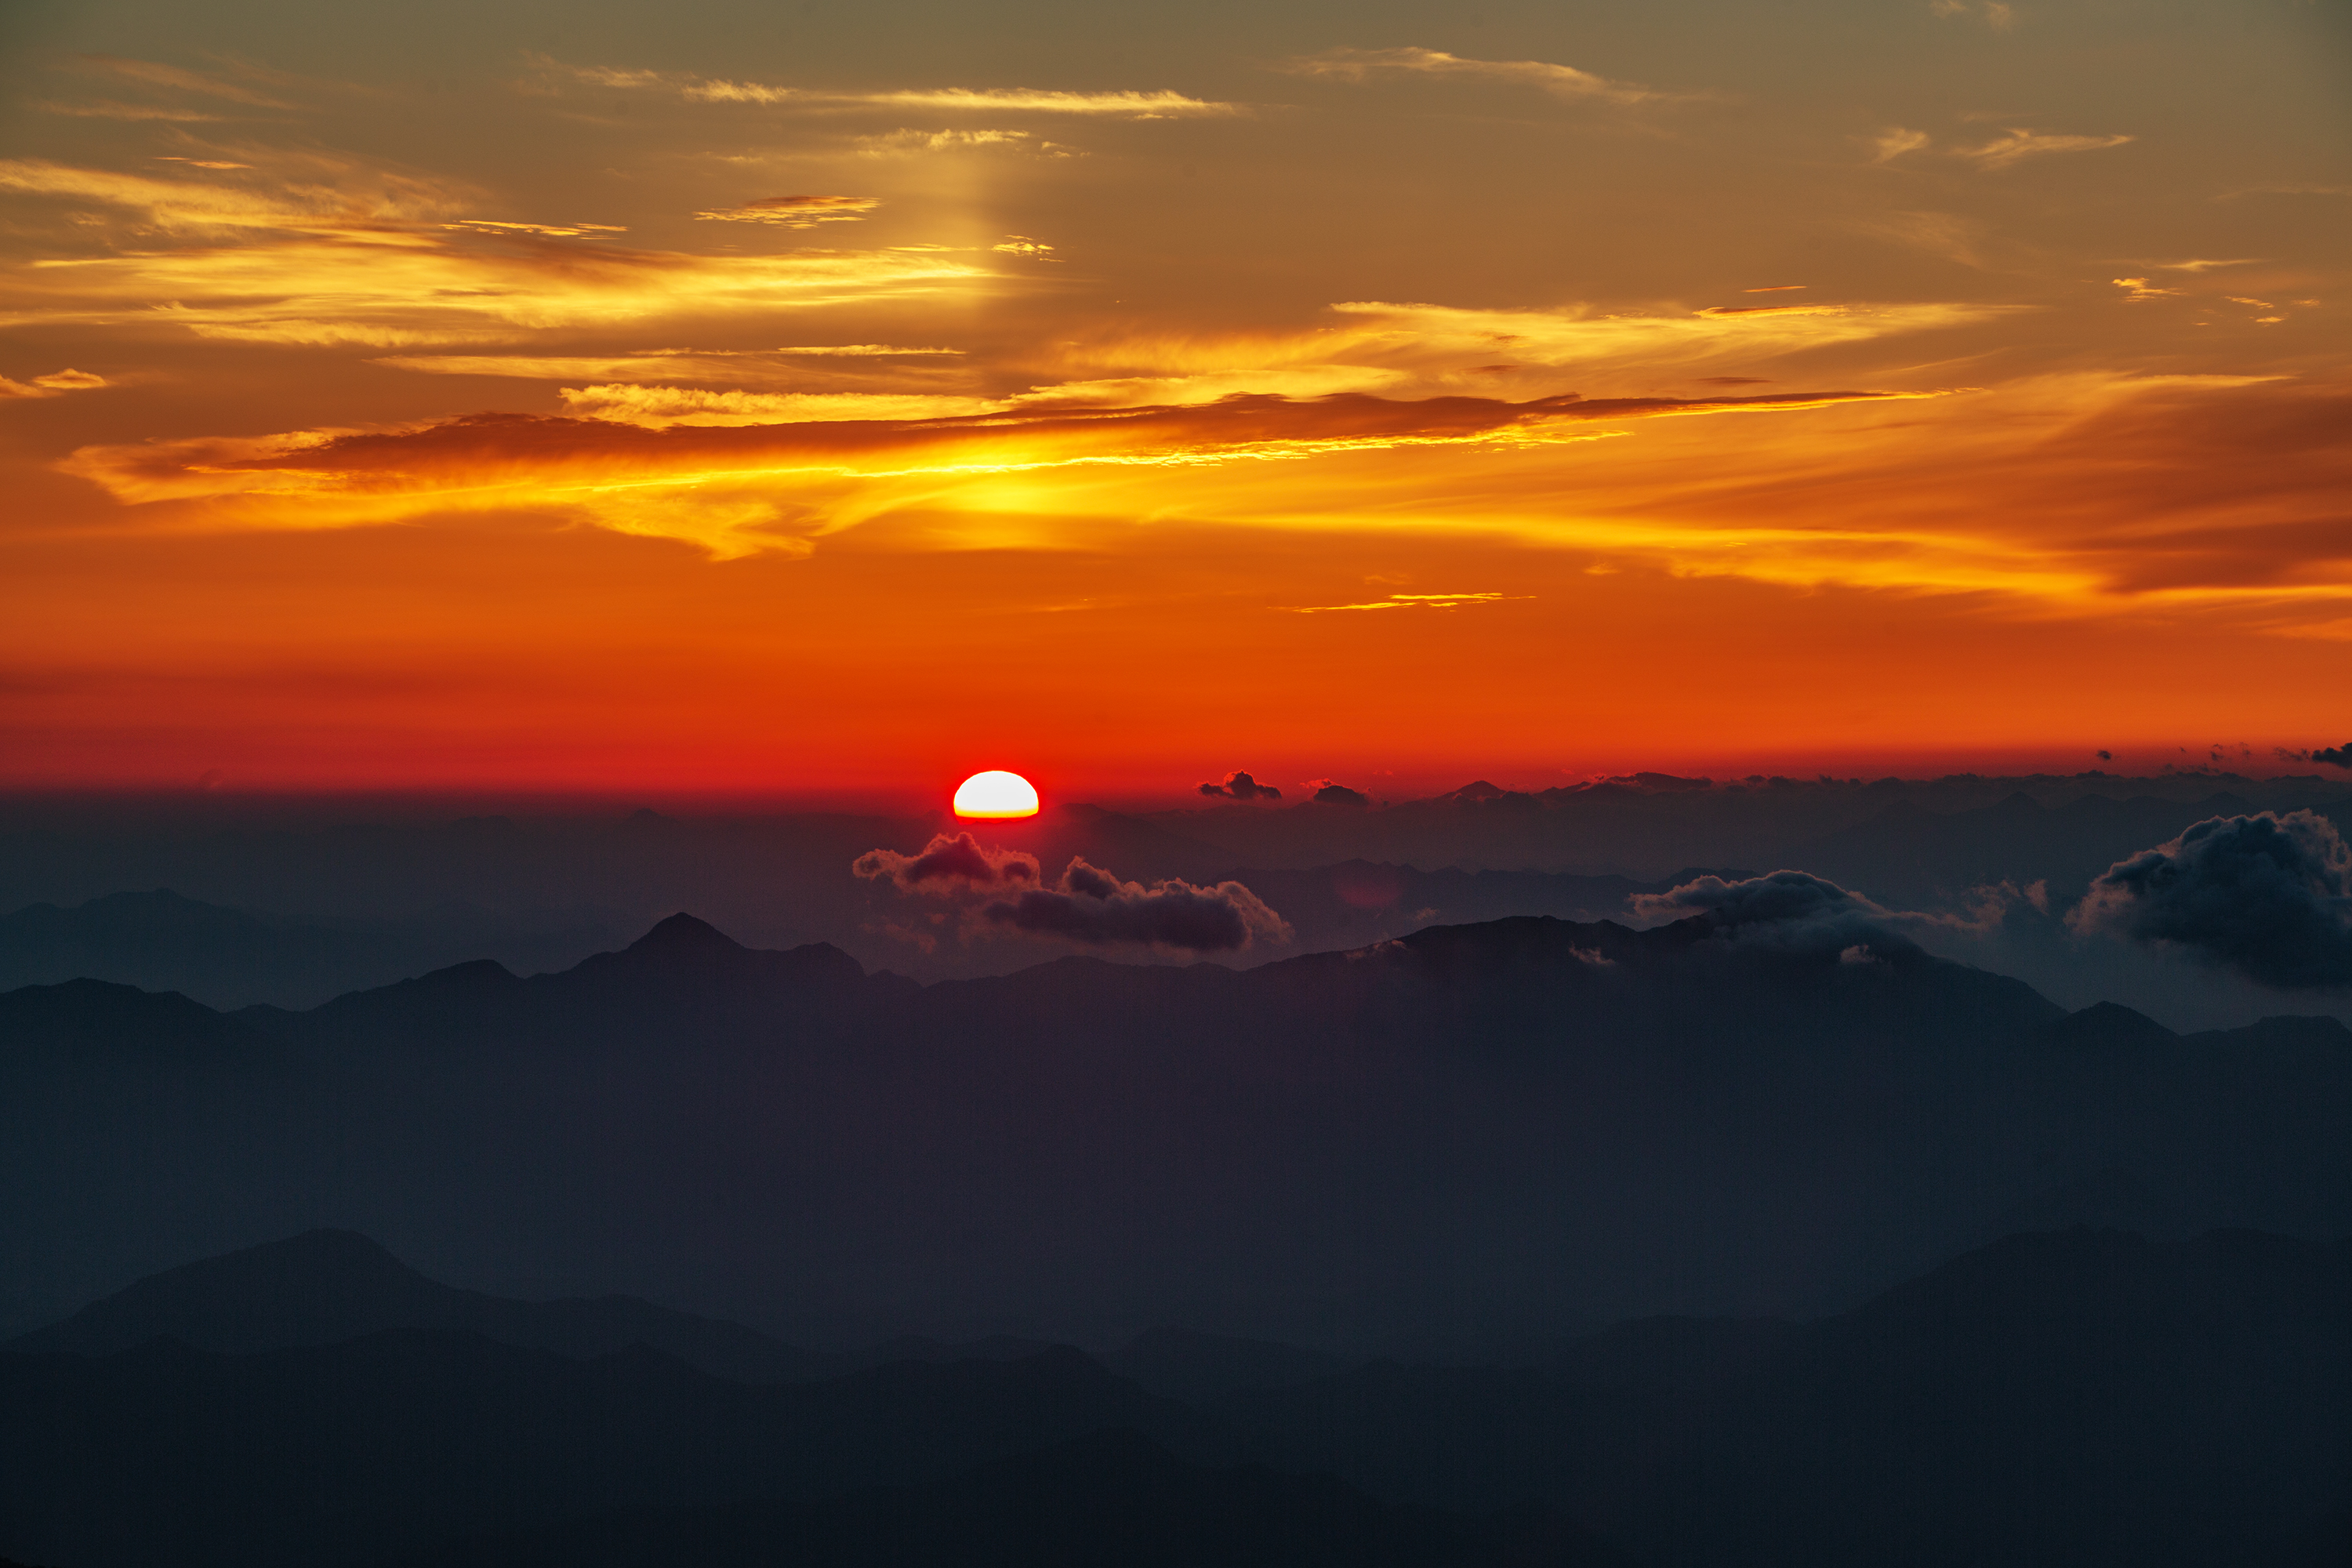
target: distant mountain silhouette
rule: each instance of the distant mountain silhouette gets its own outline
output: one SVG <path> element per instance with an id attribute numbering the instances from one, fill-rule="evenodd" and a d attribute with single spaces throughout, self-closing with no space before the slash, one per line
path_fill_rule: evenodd
<path id="1" fill-rule="evenodd" d="M 187 1265 L 148 1279 L 58 1323 L 0 1345 L 0 1352 L 110 1355 L 163 1338 L 203 1350 L 233 1353 L 330 1345 L 393 1329 L 471 1332 L 499 1342 L 580 1358 L 606 1354 L 635 1345 L 645 1345 L 716 1375 L 763 1382 L 815 1377 L 841 1371 L 840 1358 L 794 1349 L 742 1326 L 673 1310 L 626 1296 L 537 1302 L 507 1300 L 438 1284 L 402 1263 L 371 1239 L 350 1231 L 315 1230 L 296 1237 Z"/>
<path id="2" fill-rule="evenodd" d="M 1164 1327 L 1149 1331 L 1103 1359 L 1107 1366 L 1151 1393 L 1197 1405 L 1234 1394 L 1295 1384 L 1343 1371 L 1351 1363 L 1342 1357 L 1276 1342 L 1207 1334 Z"/>
<path id="3" fill-rule="evenodd" d="M 0 1039 L 16 1061 L 97 1068 L 110 1065 L 219 1067 L 241 1065 L 282 1054 L 272 1038 L 176 993 L 155 993 L 93 979 L 77 979 L 56 984 L 26 986 L 0 994 Z"/>
<path id="4" fill-rule="evenodd" d="M 1615 876 L 1582 876 L 1531 871 L 1433 869 L 1356 859 L 1303 869 L 1248 868 L 1220 871 L 1213 880 L 1239 880 L 1276 910 L 1294 927 L 1301 951 L 1351 947 L 1437 924 L 1458 925 L 1516 916 L 1545 915 L 1591 921 L 1625 916 L 1632 896 L 1659 892 L 1709 871 L 1693 867 L 1654 882 Z M 1754 873 L 1727 869 L 1719 873 L 1732 879 Z"/>
<path id="5" fill-rule="evenodd" d="M 814 1506 L 751 1503 L 701 1510 L 636 1512 L 535 1532 L 478 1539 L 405 1561 L 396 1568 L 659 1568 L 688 1562 L 698 1568 L 1092 1568 L 1115 1562 L 1122 1568 L 1620 1568 L 1635 1561 L 1566 1521 L 1538 1515 L 1487 1521 L 1379 1503 L 1328 1476 L 1290 1476 L 1254 1467 L 1212 1468 L 1186 1463 L 1134 1432 L 1105 1431 L 976 1468 L 944 1482 L 852 1494 Z"/>
<path id="6" fill-rule="evenodd" d="M 40 902 L 0 915 L 0 989 L 90 978 L 191 994 L 218 1007 L 264 1001 L 306 1006 L 362 985 L 378 984 L 491 949 L 536 968 L 554 967 L 594 948 L 608 932 L 601 923 L 581 921 L 521 923 L 459 906 L 400 921 L 375 919 L 326 923 L 265 915 L 184 897 L 165 887 L 150 890 L 116 892 L 68 908 Z"/>
<path id="7" fill-rule="evenodd" d="M 1374 1366 L 1299 1387 L 1234 1397 L 1216 1408 L 1248 1434 L 1244 1450 L 1283 1468 L 1329 1468 L 1377 1497 L 1477 1512 L 1520 1500 L 1549 1502 L 1665 1563 L 1835 1565 L 2035 1563 L 2143 1567 L 2291 1563 L 2352 1492 L 2352 1247 L 2232 1231 L 2168 1246 L 2116 1232 L 2077 1229 L 2009 1237 L 1888 1291 L 1853 1312 L 1802 1325 L 1629 1324 L 1582 1342 L 1543 1373 Z"/>
<path id="8" fill-rule="evenodd" d="M 2237 1223 L 2320 1234 L 2352 1229 L 2352 1156 L 2334 1110 L 2352 1095 L 2352 1035 L 2322 1020 L 2183 1038 L 2119 1008 L 2068 1016 L 2024 984 L 1910 949 L 1797 925 L 1736 938 L 1705 917 L 1648 930 L 1531 916 L 1451 927 L 1241 971 L 1066 959 L 1005 976 L 919 986 L 818 943 L 780 952 L 744 947 L 700 920 L 676 915 L 625 949 L 527 979 L 488 962 L 457 966 L 297 1013 L 257 1006 L 223 1017 L 177 999 L 86 984 L 0 995 L 13 1048 L 0 1052 L 0 1243 L 61 1299 L 0 1304 L 20 1331 L 136 1275 L 244 1237 L 385 1214 L 464 1215 L 465 1247 L 499 1247 L 529 1276 L 658 1282 L 665 1297 L 836 1344 L 911 1329 L 961 1345 L 1011 1325 L 1181 1322 L 1200 1332 L 1299 1342 L 1344 1320 L 1352 1343 L 1481 1348 L 1555 1341 L 1562 1322 L 1640 1315 L 1738 1316 L 1820 1310 L 2021 1224 L 2143 1218 L 2169 1236 Z"/>
<path id="9" fill-rule="evenodd" d="M 397 1329 L 335 1345 L 225 1357 L 162 1340 L 113 1356 L 0 1355 L 0 1551 L 87 1568 L 294 1568 L 331 1562 L 373 1562 L 473 1531 L 527 1528 L 632 1507 L 683 1507 L 758 1497 L 808 1503 L 858 1489 L 923 1482 L 1110 1426 L 1145 1432 L 1194 1452 L 1214 1448 L 1195 1415 L 1114 1377 L 1073 1350 L 1009 1363 L 901 1363 L 819 1384 L 757 1386 L 711 1378 L 644 1346 L 586 1361 L 498 1343 L 475 1334 Z"/>
<path id="10" fill-rule="evenodd" d="M 1361 1365 L 1185 1404 L 1155 1396 L 1066 1347 L 1012 1361 L 904 1362 L 822 1382 L 761 1385 L 709 1376 L 641 1343 L 601 1357 L 552 1353 L 449 1329 L 394 1328 L 334 1343 L 230 1356 L 156 1337 L 128 1352 L 0 1354 L 0 1552 L 78 1568 L 275 1568 L 343 1561 L 593 1568 L 669 1563 L 836 1565 L 1360 1561 L 1400 1564 L 1753 1564 L 1759 1568 L 2044 1563 L 2079 1568 L 2312 1568 L 2337 1539 L 2352 1491 L 2352 1246 L 2227 1231 L 2178 1244 L 2081 1228 L 2003 1238 L 1832 1317 L 1801 1324 L 1650 1319 L 1587 1337 L 1540 1368 Z M 222 1314 L 276 1273 L 366 1279 L 377 1296 L 415 1289 L 415 1278 L 358 1238 L 328 1234 L 220 1260 L 108 1305 L 118 1318 L 173 1294 Z M 1310 1371 L 1297 1353 L 1157 1333 L 1140 1346 L 1181 1371 L 1220 1361 Z"/>

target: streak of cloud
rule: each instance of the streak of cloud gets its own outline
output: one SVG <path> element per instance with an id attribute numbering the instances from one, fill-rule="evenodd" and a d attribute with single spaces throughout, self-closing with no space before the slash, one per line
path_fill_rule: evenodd
<path id="1" fill-rule="evenodd" d="M 1370 602 L 1313 606 L 1282 606 L 1295 614 L 1318 614 L 1337 611 L 1372 611 L 1411 609 L 1451 610 L 1467 606 L 1490 605 L 1514 599 L 1526 599 L 1533 596 L 1507 595 L 1498 591 L 1444 594 L 1392 594 L 1381 599 Z"/>
<path id="2" fill-rule="evenodd" d="M 279 100 L 272 99 L 243 86 L 169 65 L 105 55 L 85 54 L 73 57 L 72 66 L 83 70 L 163 88 L 199 93 L 259 108 L 288 110 L 297 106 Z"/>
<path id="3" fill-rule="evenodd" d="M 1953 153 L 1988 171 L 2006 168 L 2024 159 L 2058 153 L 2104 150 L 2127 144 L 2136 139 L 2130 134 L 2084 135 L 2039 132 L 2024 128 L 2009 128 L 2002 136 L 1973 148 L 1956 149 Z"/>
<path id="4" fill-rule="evenodd" d="M 860 92 L 792 87 L 675 73 L 590 67 L 553 68 L 581 82 L 604 88 L 667 90 L 692 103 L 737 103 L 814 110 L 903 109 L 1016 111 L 1140 120 L 1234 116 L 1246 111 L 1240 105 L 1201 100 L 1169 89 L 1084 91 L 1028 89 L 908 89 Z"/>
<path id="5" fill-rule="evenodd" d="M 694 216 L 697 220 L 768 224 L 793 227 L 806 227 L 824 223 L 861 220 L 881 204 L 879 198 L 841 195 L 790 195 L 755 200 L 735 207 L 698 211 Z"/>
<path id="6" fill-rule="evenodd" d="M 858 299 L 907 297 L 978 282 L 989 275 L 978 265 L 949 255 L 908 249 L 709 255 L 619 247 L 588 233 L 591 226 L 529 226 L 461 217 L 480 197 L 471 189 L 343 163 L 327 167 L 331 179 L 300 186 L 173 180 L 19 159 L 0 163 L 0 189 L 112 205 L 131 216 L 118 253 L 29 263 L 9 274 L 0 322 L 185 328 L 197 336 L 241 342 L 402 347 L 493 342 L 551 327 L 611 324 L 694 312 L 777 310 Z M 163 230 L 194 241 L 168 247 L 129 243 L 137 230 Z"/>
<path id="7" fill-rule="evenodd" d="M 1336 48 L 1318 55 L 1293 59 L 1277 68 L 1292 74 L 1362 83 L 1379 77 L 1396 74 L 1500 80 L 1535 87 L 1558 98 L 1629 105 L 1688 100 L 1697 95 L 1669 92 L 1633 83 L 1616 80 L 1570 66 L 1532 60 L 1482 60 L 1418 47 L 1379 49 Z"/>
<path id="8" fill-rule="evenodd" d="M 100 388 L 110 384 L 105 377 L 67 367 L 59 371 L 32 377 L 28 382 L 20 382 L 0 375 L 0 400 L 50 398 L 71 392 Z"/>
<path id="9" fill-rule="evenodd" d="M 299 432 L 266 439 L 205 439 L 81 448 L 63 466 L 128 501 L 236 498 L 263 510 L 291 501 L 305 527 L 346 525 L 453 508 L 566 504 L 598 521 L 621 503 L 625 531 L 661 531 L 647 521 L 664 491 L 676 499 L 677 532 L 722 554 L 741 554 L 781 542 L 761 533 L 738 537 L 711 524 L 704 492 L 717 485 L 776 496 L 820 492 L 845 480 L 992 476 L 1085 467 L 1179 468 L 1418 447 L 1547 445 L 1590 438 L 1582 429 L 1592 423 L 1701 414 L 1798 410 L 1900 395 L 1847 392 L 1696 399 L 1558 397 L 1520 404 L 1464 396 L 1399 402 L 1353 395 L 1303 401 L 1268 395 L 1232 397 L 1207 405 L 1078 409 L 1039 407 L 942 418 L 762 423 L 734 428 L 492 414 L 368 434 Z M 604 389 L 606 399 L 641 398 L 646 409 L 678 410 L 673 389 Z M 697 394 L 719 410 L 759 406 L 727 394 Z M 294 520 L 257 515 L 254 526 L 284 527 Z"/>

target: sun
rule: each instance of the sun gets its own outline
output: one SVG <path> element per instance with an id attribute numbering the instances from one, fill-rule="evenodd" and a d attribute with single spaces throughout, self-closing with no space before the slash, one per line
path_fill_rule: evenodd
<path id="1" fill-rule="evenodd" d="M 1039 796 L 1034 786 L 1020 775 L 1007 771 L 989 771 L 974 774 L 958 786 L 953 798 L 953 811 L 961 818 L 1005 819 L 1033 816 L 1040 811 Z"/>

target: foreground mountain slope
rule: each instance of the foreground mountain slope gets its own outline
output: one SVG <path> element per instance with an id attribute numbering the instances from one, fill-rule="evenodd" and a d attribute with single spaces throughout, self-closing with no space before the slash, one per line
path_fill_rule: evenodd
<path id="1" fill-rule="evenodd" d="M 624 1296 L 536 1302 L 513 1300 L 441 1285 L 402 1263 L 369 1238 L 350 1231 L 320 1230 L 151 1276 L 58 1323 L 0 1345 L 0 1350 L 20 1353 L 112 1354 L 163 1338 L 203 1350 L 231 1353 L 328 1345 L 389 1330 L 467 1331 L 501 1343 L 585 1358 L 643 1344 L 716 1375 L 763 1381 L 823 1375 L 839 1370 L 836 1358 L 798 1350 L 740 1325 L 680 1312 Z"/>
<path id="2" fill-rule="evenodd" d="M 1197 1418 L 1125 1383 L 1066 1349 L 1013 1363 L 902 1363 L 815 1384 L 758 1387 L 709 1377 L 643 1347 L 586 1361 L 495 1343 L 475 1334 L 399 1330 L 323 1347 L 224 1357 L 161 1340 L 121 1355 L 0 1355 L 0 1551 L 70 1568 L 197 1568 L 369 1563 L 464 1532 L 537 1525 L 629 1506 L 685 1506 L 752 1498 L 813 1500 L 854 1489 L 923 1481 L 1108 1426 L 1144 1431 L 1201 1451 Z"/>
<path id="3" fill-rule="evenodd" d="M 1567 1521 L 1537 1513 L 1492 1522 L 1377 1502 L 1330 1477 L 1188 1464 L 1136 1433 L 1106 1431 L 977 1468 L 942 1482 L 850 1494 L 818 1504 L 743 1503 L 708 1509 L 635 1511 L 539 1531 L 477 1538 L 404 1562 L 397 1568 L 656 1568 L 686 1561 L 700 1568 L 1089 1568 L 1112 1561 L 1126 1568 L 1628 1568 L 1635 1561 Z"/>
<path id="4" fill-rule="evenodd" d="M 1536 1372 L 1374 1366 L 1299 1387 L 1234 1396 L 1215 1408 L 1244 1432 L 1246 1451 L 1278 1467 L 1330 1469 L 1378 1497 L 1475 1511 L 1528 1502 L 1556 1506 L 1664 1563 L 1837 1565 L 2007 1563 L 2136 1565 L 2281 1562 L 2352 1494 L 2352 1247 L 2234 1231 L 2168 1245 L 2117 1232 L 2081 1229 L 2008 1237 L 1895 1288 L 1855 1310 L 1803 1325 L 1642 1324 L 1635 1346 L 1614 1330 Z"/>

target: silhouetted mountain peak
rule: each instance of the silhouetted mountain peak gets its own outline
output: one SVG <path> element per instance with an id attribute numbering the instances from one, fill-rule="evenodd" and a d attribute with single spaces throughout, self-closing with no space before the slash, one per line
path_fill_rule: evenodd
<path id="1" fill-rule="evenodd" d="M 295 1237 L 184 1265 L 147 1278 L 52 1326 L 12 1342 L 10 1350 L 104 1353 L 164 1337 L 232 1352 L 344 1338 L 414 1313 L 419 1299 L 454 1294 L 409 1268 L 366 1236 L 346 1230 L 315 1229 Z"/>
<path id="2" fill-rule="evenodd" d="M 2101 1001 L 2048 1025 L 2046 1037 L 2055 1045 L 2108 1049 L 2145 1049 L 2179 1043 L 2179 1036 L 2142 1014 L 2116 1003 Z"/>
<path id="3" fill-rule="evenodd" d="M 707 922 L 681 911 L 662 920 L 625 950 L 628 953 L 650 956 L 675 956 L 725 952 L 741 952 L 750 951 Z"/>

